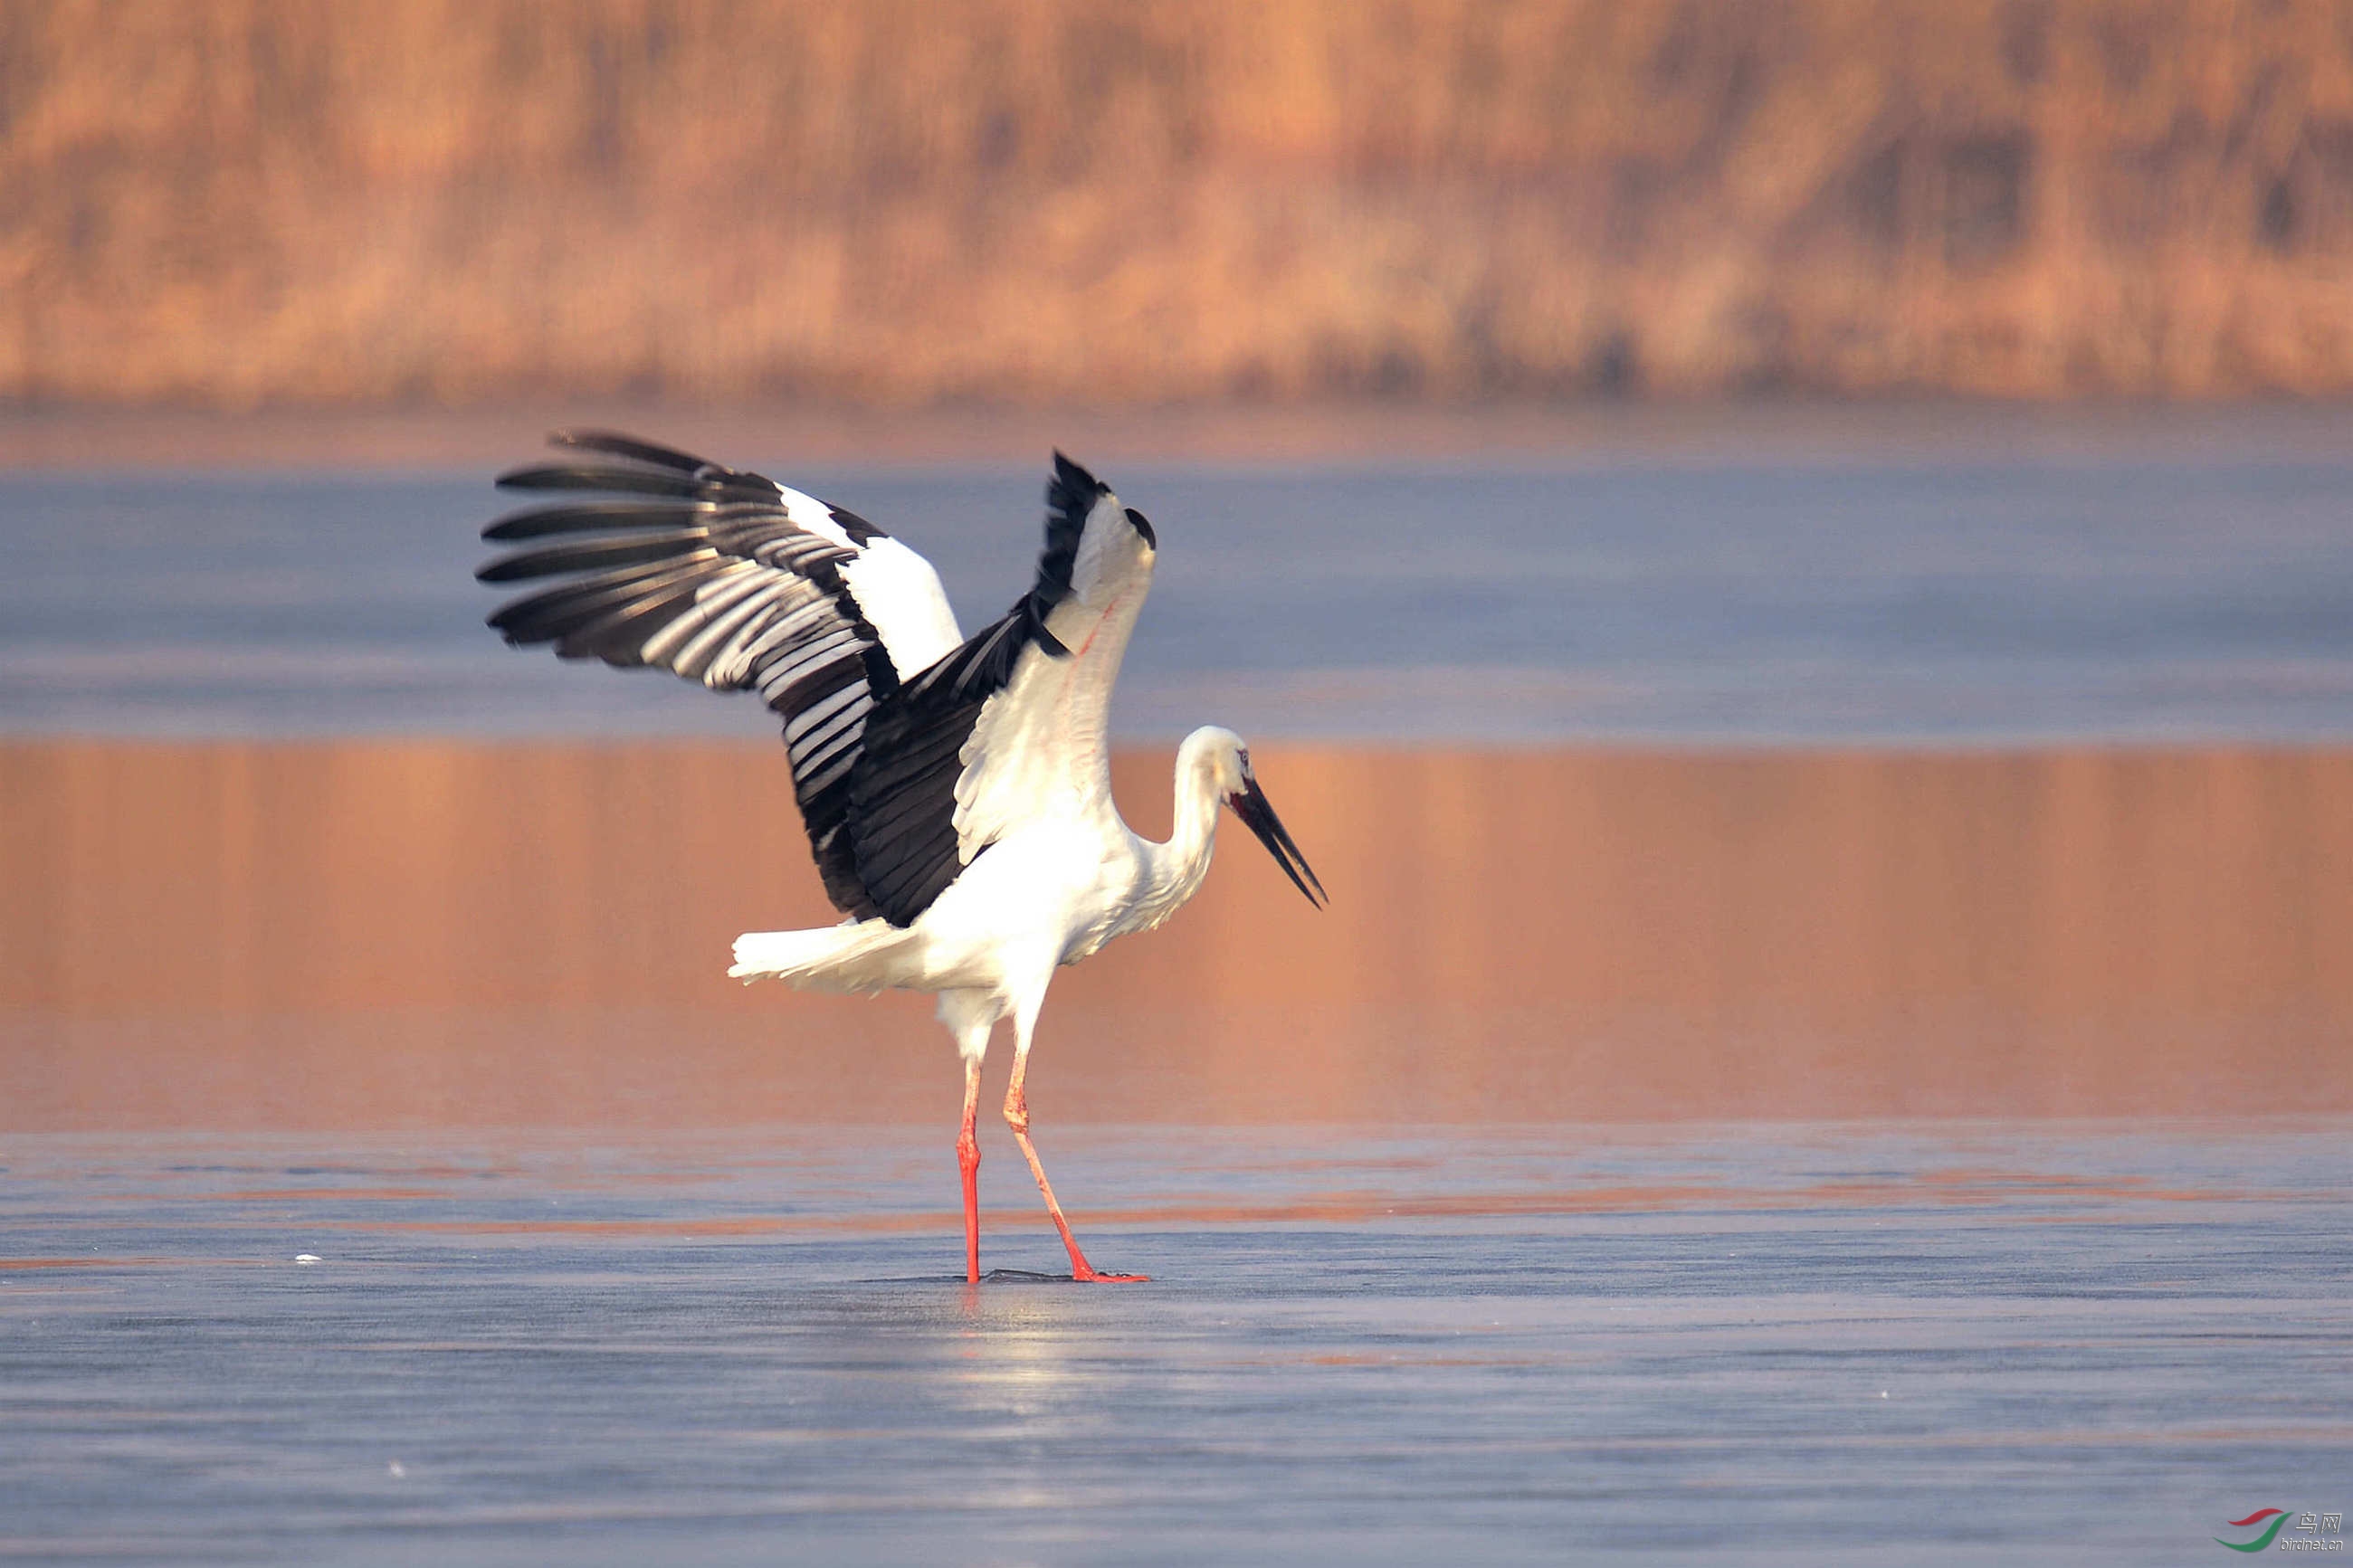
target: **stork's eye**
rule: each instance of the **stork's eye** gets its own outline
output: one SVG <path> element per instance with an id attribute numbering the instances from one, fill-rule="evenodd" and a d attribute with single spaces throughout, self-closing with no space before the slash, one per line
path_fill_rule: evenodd
<path id="1" fill-rule="evenodd" d="M 1156 537 L 1147 519 L 1139 510 L 1130 508 L 1125 510 L 1125 517 L 1149 547 L 1156 550 Z"/>

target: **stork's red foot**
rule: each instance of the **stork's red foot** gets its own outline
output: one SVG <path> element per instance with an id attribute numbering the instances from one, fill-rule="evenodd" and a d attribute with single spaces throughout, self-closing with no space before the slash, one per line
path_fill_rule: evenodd
<path id="1" fill-rule="evenodd" d="M 1150 1277 L 1141 1275 L 1101 1273 L 1081 1261 L 1074 1267 L 1073 1282 L 1091 1283 L 1132 1283 L 1149 1282 Z"/>

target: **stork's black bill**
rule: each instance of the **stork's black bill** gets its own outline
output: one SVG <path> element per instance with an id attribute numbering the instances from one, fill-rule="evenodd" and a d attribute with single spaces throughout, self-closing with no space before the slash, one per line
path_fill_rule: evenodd
<path id="1" fill-rule="evenodd" d="M 1251 778 L 1227 801 L 1237 816 L 1252 831 L 1300 890 L 1320 908 L 1328 901 L 1328 896 L 1256 781 Z"/>

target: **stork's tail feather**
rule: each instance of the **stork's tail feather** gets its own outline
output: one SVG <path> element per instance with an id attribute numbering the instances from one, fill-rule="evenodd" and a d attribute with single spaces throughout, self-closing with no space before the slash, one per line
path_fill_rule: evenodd
<path id="1" fill-rule="evenodd" d="M 812 930 L 744 933 L 735 941 L 730 976 L 748 982 L 771 977 L 802 989 L 842 993 L 869 993 L 884 989 L 892 983 L 887 964 L 895 949 L 912 936 L 909 931 L 879 919 Z"/>

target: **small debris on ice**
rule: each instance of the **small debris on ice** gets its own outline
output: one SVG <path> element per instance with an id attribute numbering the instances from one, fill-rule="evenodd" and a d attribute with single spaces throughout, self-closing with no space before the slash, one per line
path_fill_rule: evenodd
<path id="1" fill-rule="evenodd" d="M 307 1253 L 296 1255 L 294 1261 L 299 1265 L 312 1265 L 321 1262 L 322 1258 L 317 1255 Z"/>

